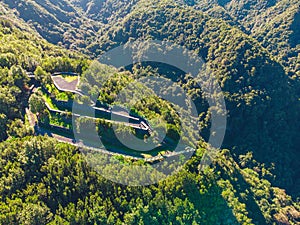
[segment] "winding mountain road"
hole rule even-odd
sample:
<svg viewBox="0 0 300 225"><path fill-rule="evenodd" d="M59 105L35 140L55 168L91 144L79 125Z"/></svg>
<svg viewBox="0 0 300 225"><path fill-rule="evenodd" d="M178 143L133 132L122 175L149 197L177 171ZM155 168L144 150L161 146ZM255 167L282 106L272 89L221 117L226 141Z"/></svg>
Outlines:
<svg viewBox="0 0 300 225"><path fill-rule="evenodd" d="M97 148L85 145L81 142L76 142L75 138L68 137L54 132L38 125L38 121L35 115L26 107L26 112L30 126L34 128L36 135L47 135L56 139L57 141L70 144L77 147L90 150L101 152L108 155L116 156L120 156L136 160L143 160L146 162L153 162L157 161L162 160L167 157L170 157L190 152L186 150L178 152L170 152L164 156L160 155L153 157L148 158L132 156L126 152L122 150L118 149L114 149L114 151L110 151L105 149ZM122 124L126 126L151 132L151 127L139 118L130 116L126 114L105 109L92 106L96 110L102 111L108 113L114 114L116 116L124 117L124 119L130 119L139 121L139 123L133 123L111 120L103 119L106 121L111 123ZM57 79L58 76L63 74L66 75L77 75L74 73L55 73L51 75L53 82L58 90L63 91L71 92L75 94L83 95L83 93L79 90L77 88L79 81L75 81L69 86L67 85L65 80L61 82L61 78ZM45 105L50 111L58 113L65 113L65 111L54 109L53 110L45 100ZM28 72L27 75L30 79L36 79L33 73ZM75 115L75 116L88 118L92 119L96 119L98 118L82 115ZM36 91L36 86L32 88ZM60 82L64 83L60 86Z"/></svg>

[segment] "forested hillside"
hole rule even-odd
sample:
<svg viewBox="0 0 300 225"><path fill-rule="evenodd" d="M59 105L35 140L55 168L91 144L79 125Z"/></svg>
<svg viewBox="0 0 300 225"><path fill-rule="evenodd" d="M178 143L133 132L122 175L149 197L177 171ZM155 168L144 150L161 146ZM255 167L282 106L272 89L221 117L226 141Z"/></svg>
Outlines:
<svg viewBox="0 0 300 225"><path fill-rule="evenodd" d="M161 0L61 0L1 0L0 5L0 200L0 224L194 224L300 224L300 174L299 151L300 73L299 42L300 0L269 1L253 0L198 0L173 1ZM81 84L80 88L90 94L101 92L97 100L108 108L112 105L122 103L115 100L123 88L137 77L161 76L172 80L190 94L198 110L202 130L189 132L201 134L201 141L194 140L191 135L189 141L198 149L179 172L156 184L143 187L134 187L117 184L106 179L89 166L82 151L74 145L59 142L52 137L37 136L24 109L29 107L29 100L34 82L49 90L50 75L56 72L75 72L81 76L81 81L94 80L94 86ZM115 47L137 39L148 40L162 40L176 43L194 52L205 61L208 73L217 78L225 98L227 113L227 123L225 139L222 148L209 167L203 170L200 164L204 154L210 126L209 108L196 79L191 79L181 71L153 62L143 65L133 65L120 71L113 67L114 75L105 84L100 83L111 69L102 65L100 72L92 74L87 70L92 60ZM163 99L152 97L131 107L131 113L152 120L167 120L169 136L180 133L180 122L173 106ZM147 165L148 162L131 160L120 156L109 159L122 165ZM116 169L120 179L130 175L126 170L116 166L107 169ZM99 131L108 141L110 133L104 128ZM49 99L62 94L57 90L50 94ZM35 75L35 82L28 77L28 73ZM96 157L108 157L102 153Z"/></svg>
<svg viewBox="0 0 300 225"><path fill-rule="evenodd" d="M260 173L249 168L241 169L234 161L228 151L223 151L210 169L200 172L197 168L201 158L201 150L193 157L183 170L156 185L145 187L126 187L108 181L88 167L82 155L75 148L65 144L60 144L52 139L39 137L31 138L17 139L0 144L1 156L1 170L0 189L2 200L0 207L1 214L0 219L0 224L125 224L170 224L170 220L174 224L270 224L297 224L299 216L299 207L280 189L272 187L267 180L260 178ZM249 165L255 163L249 156L243 159L244 163ZM119 171L121 177L124 171Z"/></svg>
<svg viewBox="0 0 300 225"><path fill-rule="evenodd" d="M24 119L25 108L28 104L29 90L30 87L28 83L29 79L26 74L26 72L34 72L37 67L42 65L45 68L51 72L51 70L60 70L61 67L72 69L71 61L74 67L80 63L82 56L78 53L69 52L50 44L44 40L29 33L32 30L19 20L11 20L7 17L4 18L0 18L0 47L0 64L1 70L0 78L1 100L0 98L1 131L0 140L5 139L9 135L17 133L12 130L14 126L22 126L23 122L17 119ZM18 131L16 136L22 136L27 129Z"/></svg>
<svg viewBox="0 0 300 225"><path fill-rule="evenodd" d="M228 14L231 18L227 20L239 24L242 30L259 41L266 49L284 65L290 76L299 76L299 43L300 37L298 28L300 24L299 16L300 14L300 3L298 0L278 1L275 0L271 1L262 1L258 0L254 1L237 1L234 0L230 1L195 1L193 5L198 10L207 12L211 16L219 18L228 18Z"/></svg>
<svg viewBox="0 0 300 225"><path fill-rule="evenodd" d="M260 161L266 163L269 168L275 162L275 173L279 178L275 182L286 187L295 188L295 181L300 171L292 166L297 164L297 147L298 141L296 137L299 125L296 121L298 117L297 109L299 106L295 87L288 78L284 71L284 67L274 60L271 54L254 39L224 22L213 19L202 13L189 8L185 9L180 7L174 8L173 4L160 1L154 9L144 10L148 3L140 2L136 10L131 13L122 21L116 24L102 36L92 49L103 51L127 42L131 38L151 37L160 40L166 39L183 45L190 49L196 50L200 56L204 58L212 73L218 78L226 98L226 105L229 112L227 136L224 145L229 148L235 148L235 153L244 154L248 151L253 151L256 158ZM290 166L290 172L286 173L286 168ZM282 96L290 96L288 99ZM283 145L285 150L281 151Z"/></svg>
<svg viewBox="0 0 300 225"><path fill-rule="evenodd" d="M43 0L34 1L22 0L5 0L4 3L15 10L15 14L23 19L38 31L38 33L50 42L86 52L86 47L93 43L103 35L103 31L121 21L131 12L138 8L141 9L139 0L117 1L119 0L81 0L61 1L51 0L47 1ZM275 57L284 65L291 76L299 73L299 32L297 28L299 25L299 12L300 4L298 0L274 1L249 0L239 1L232 0L224 1L213 0L199 1L195 0L191 1L187 0L181 1L174 0L178 5L189 6L213 17L221 19L238 28L247 34L255 38ZM148 5L155 5L152 2Z"/></svg>
<svg viewBox="0 0 300 225"><path fill-rule="evenodd" d="M21 18L37 31L41 36L50 42L55 44L62 45L69 48L76 49L84 49L86 41L90 38L95 36L95 34L99 28L100 22L93 21L89 19L79 10L75 8L69 3L71 1L48 1L42 0L38 1L16 0L3 1L5 5L15 10L14 13Z"/></svg>

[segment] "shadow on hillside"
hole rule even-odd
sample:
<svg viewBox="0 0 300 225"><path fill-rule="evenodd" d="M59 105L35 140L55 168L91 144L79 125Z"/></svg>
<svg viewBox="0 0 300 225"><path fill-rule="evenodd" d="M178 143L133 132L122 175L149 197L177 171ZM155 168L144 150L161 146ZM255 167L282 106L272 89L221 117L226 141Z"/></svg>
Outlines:
<svg viewBox="0 0 300 225"><path fill-rule="evenodd" d="M214 224L212 223L223 224L237 225L239 224L234 215L232 209L228 205L228 204L221 195L222 191L215 183L212 186L205 194L200 194L199 188L193 179L193 181L189 180L190 181L184 184L184 190L187 194L189 201L193 203L195 207L199 212L205 224Z"/></svg>
<svg viewBox="0 0 300 225"><path fill-rule="evenodd" d="M249 217L252 218L254 223L260 225L267 224L265 218L255 200L254 195L250 188L250 185L246 182L241 174L235 170L233 175L235 175L233 177L229 177L228 179L233 186L236 191L237 191L237 195L240 200L242 199L241 193L249 193L244 201L246 208L249 213Z"/></svg>
<svg viewBox="0 0 300 225"><path fill-rule="evenodd" d="M297 179L297 170L299 173L299 153L297 144L299 127L298 117L297 113L299 110L299 104L295 94L295 89L290 83L289 79L285 73L283 67L278 63L267 59L262 65L258 66L257 80L253 88L262 90L265 92L253 98L249 104L243 102L237 107L233 101L226 101L226 105L229 112L227 127L228 128L222 148L231 149L236 156L236 160L238 163L238 156L253 151L253 158L260 163L264 163L266 168L275 168L272 172L277 178L268 180L273 184L287 190L288 194L295 198L300 194L292 190Z"/></svg>

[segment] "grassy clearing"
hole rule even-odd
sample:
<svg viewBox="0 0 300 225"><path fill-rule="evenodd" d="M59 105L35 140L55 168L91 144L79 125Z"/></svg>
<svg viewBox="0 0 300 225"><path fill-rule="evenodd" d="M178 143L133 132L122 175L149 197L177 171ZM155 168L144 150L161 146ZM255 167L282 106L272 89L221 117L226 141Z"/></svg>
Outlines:
<svg viewBox="0 0 300 225"><path fill-rule="evenodd" d="M70 83L71 82L76 81L74 80L78 80L78 76L61 76L60 74L59 78L60 77L66 81Z"/></svg>
<svg viewBox="0 0 300 225"><path fill-rule="evenodd" d="M63 121L62 119L56 116L51 115L50 120L50 124L53 125L63 127L67 129L72 129L72 125Z"/></svg>
<svg viewBox="0 0 300 225"><path fill-rule="evenodd" d="M51 96L46 95L48 94L43 93L43 97L45 101L49 106L50 107L53 109L58 110L58 107L54 104L53 103L50 97Z"/></svg>
<svg viewBox="0 0 300 225"><path fill-rule="evenodd" d="M62 101L68 101L69 99L68 95L67 94L63 92L59 92L59 94L57 94L56 99Z"/></svg>

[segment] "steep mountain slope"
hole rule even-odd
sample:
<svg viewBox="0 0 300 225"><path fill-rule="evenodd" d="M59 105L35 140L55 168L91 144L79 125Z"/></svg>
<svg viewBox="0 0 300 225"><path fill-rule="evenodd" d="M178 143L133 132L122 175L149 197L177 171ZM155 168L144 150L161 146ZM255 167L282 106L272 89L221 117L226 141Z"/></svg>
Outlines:
<svg viewBox="0 0 300 225"><path fill-rule="evenodd" d="M90 18L95 20L100 21L104 24L111 24L111 25L115 22L121 19L129 13L135 6L139 0L126 0L122 1L114 0L72 0L73 4L81 8L82 8L85 13L86 16Z"/></svg>
<svg viewBox="0 0 300 225"><path fill-rule="evenodd" d="M31 28L29 24L25 23L17 14L14 10L10 9L7 5L2 2L0 2L0 14L1 18L9 19L10 23L11 23L15 26L22 30L25 30L34 34L34 36L40 36L38 32L34 29Z"/></svg>
<svg viewBox="0 0 300 225"><path fill-rule="evenodd" d="M229 124L226 139L225 146L231 148L237 147L236 153L240 154L249 151L254 151L256 159L270 166L275 162L276 183L295 190L300 190L294 182L299 173L297 164L297 131L299 126L297 121L298 101L296 96L297 82L291 85L283 70L293 73L297 68L297 29L292 30L297 24L297 1L284 2L244 1L238 3L234 1L211 1L201 2L185 1L184 6L181 1L167 3L163 1L118 1L114 0L104 1L83 1L75 0L58 4L55 0L47 1L39 0L34 3L23 0L6 2L9 6L18 10L22 18L45 24L47 30L40 30L36 22L36 27L40 34L53 42L58 42L51 38L52 32L56 33L67 46L73 46L67 37L68 31L75 35L70 38L76 43L84 41L81 47L86 51L97 55L127 41L131 38L149 37L161 40L165 39L173 41L199 53L206 61L212 72L217 76L226 96L227 106L229 110ZM97 33L93 32L88 35L84 33L91 30L84 25L87 20L99 20L103 25ZM275 26L277 19L281 24L278 29L268 29L266 23L271 27ZM283 19L291 9L294 9L287 20ZM274 57L284 64L285 68L275 61ZM284 165L289 165L288 174ZM261 42L267 50L260 47ZM253 38L247 36L245 32L250 34ZM26 12L24 4L29 8ZM225 14L226 22L222 21ZM286 38L280 35L284 33ZM37 14L28 13L32 11ZM73 21L70 25L65 25Z"/></svg>
<svg viewBox="0 0 300 225"><path fill-rule="evenodd" d="M203 149L200 149L181 172L156 185L135 188L118 185L108 181L88 167L78 149L68 145L59 143L49 137L32 137L30 132L26 133L26 126L12 127L19 132L13 136L29 136L22 139L11 139L0 144L0 192L1 196L0 207L0 224L38 224L58 223L91 224L97 223L106 224L146 224L150 223L167 224L171 221L180 224L210 224L221 223L230 225L243 223L252 224L288 223L295 224L299 221L299 206L295 203L280 189L273 187L265 178L267 171L248 156L242 159L245 169L241 169L235 162L228 151L224 151L217 159L212 167L204 171L198 171ZM43 62L52 56L57 58L64 57L80 58L76 54L52 45L44 40L16 27L9 21L1 19L1 41L6 42L2 45L0 57L4 58L10 52L12 57L16 57L16 62L8 56L6 61L1 60L1 94L10 97L10 93L2 91L7 87L15 91L17 87L24 88L24 84L19 82L26 82L26 77L23 70L22 77L17 77L18 73L12 73L8 77L5 71L10 68L10 72L14 72L14 67L18 65L28 70L40 65L45 66ZM19 107L16 111L22 112L26 100L18 98L16 103L8 102L5 108L2 104L0 110L8 109L13 110L15 105ZM11 115L11 119L15 119L13 113L1 111L2 115ZM26 88L22 90L21 96L26 97L27 93ZM120 170L120 176L126 176L128 172ZM1 101L6 99L1 95ZM256 171L249 169L254 167Z"/></svg>
<svg viewBox="0 0 300 225"><path fill-rule="evenodd" d="M299 31L300 21L300 2L295 0L293 5L291 0L289 3L284 1L280 1L277 5L267 10L256 18L256 22L252 28L251 35L261 42L263 46L267 48L280 62L282 62L290 76L300 76L300 63L299 59L300 47L300 35ZM291 6L287 7L288 3Z"/></svg>
<svg viewBox="0 0 300 225"><path fill-rule="evenodd" d="M300 224L300 206L280 188L285 188L295 200L300 194L299 137L299 100L297 96L298 84L292 80L298 70L297 60L299 49L299 14L298 1L262 1L258 0L232 1L228 0L212 1L184 1L130 0L123 1L111 0L35 0L3 0L0 4L0 139L11 138L0 145L0 224L192 224ZM222 151L205 171L200 171L200 161L205 149L201 147L180 172L157 184L144 187L127 187L110 182L88 167L83 157L74 146L60 143L49 137L33 137L24 120L24 109L27 105L29 89L25 71L33 72L38 68L46 73L61 70L81 72L86 56L49 44L44 38L53 43L80 50L96 56L130 40L140 38L166 40L180 44L195 52L204 59L211 74L217 77L225 96L228 112L228 126L224 147L230 149ZM190 91L194 100L204 103L199 87L175 74L173 79ZM121 157L112 159L124 164L138 164L144 162L135 162ZM120 177L128 176L126 169L118 171ZM161 76L170 68L162 68ZM209 116L202 121L209 125ZM119 84L122 78L116 77L115 82ZM202 110L207 106L199 104L198 108ZM138 75L144 71L134 68ZM106 157L102 153L94 157ZM159 64L151 63L155 69ZM112 98L108 94L103 97Z"/></svg>
<svg viewBox="0 0 300 225"><path fill-rule="evenodd" d="M193 7L210 15L217 18L224 18L232 23L238 23L242 30L256 39L268 50L276 57L278 61L282 63L290 76L299 75L299 43L300 38L299 33L299 26L300 2L297 0L291 0L279 1L275 0L271 1L251 0L237 1L233 0L222 1L213 0L209 1L195 1Z"/></svg>
<svg viewBox="0 0 300 225"><path fill-rule="evenodd" d="M296 139L298 126L291 129L297 117L295 111L297 107L297 101L294 88L290 84L282 66L273 60L271 55L259 45L257 41L235 28L219 20L212 19L206 15L189 8L178 7L166 2L155 3L153 8L153 2L148 4L140 2L138 7L123 20L112 27L100 38L98 44L94 45L91 50L101 50L105 51L126 42L131 38L135 39L141 37L173 41L197 52L205 59L212 73L218 78L226 97L226 102L229 113L229 122L225 146L236 149L237 154L254 151L256 159L269 165L275 163L278 184L284 185L285 187L294 188L294 179L299 172L292 169L297 163ZM287 165L291 165L289 174L285 173ZM282 151L282 146L285 146L285 152ZM289 96L288 99L282 96Z"/></svg>
<svg viewBox="0 0 300 225"><path fill-rule="evenodd" d="M129 13L139 6L137 5L140 0L128 0L124 1L112 0L74 0L70 1L42 0L33 1L27 0L5 0L4 2L11 8L15 9L21 18L33 25L38 32L51 43L60 43L66 47L80 50L86 52L86 47L94 42L99 37L103 34L102 30L113 25L117 22L122 20ZM299 49L299 33L297 28L299 24L299 12L300 4L297 0L275 1L250 0L238 1L233 0L219 1L215 0L199 1L180 1L174 0L180 5L184 4L206 13L213 17L227 21L230 25L235 26L256 39L264 45L280 62L284 64L285 68L292 76L299 73L299 61L298 57Z"/></svg>
<svg viewBox="0 0 300 225"><path fill-rule="evenodd" d="M21 18L36 29L40 35L50 42L56 44L64 45L66 47L74 49L80 49L84 52L85 40L95 35L99 25L99 23L91 20L86 17L68 1L46 0L31 1L29 0L5 0L4 3L10 8L15 10L19 17Z"/></svg>

